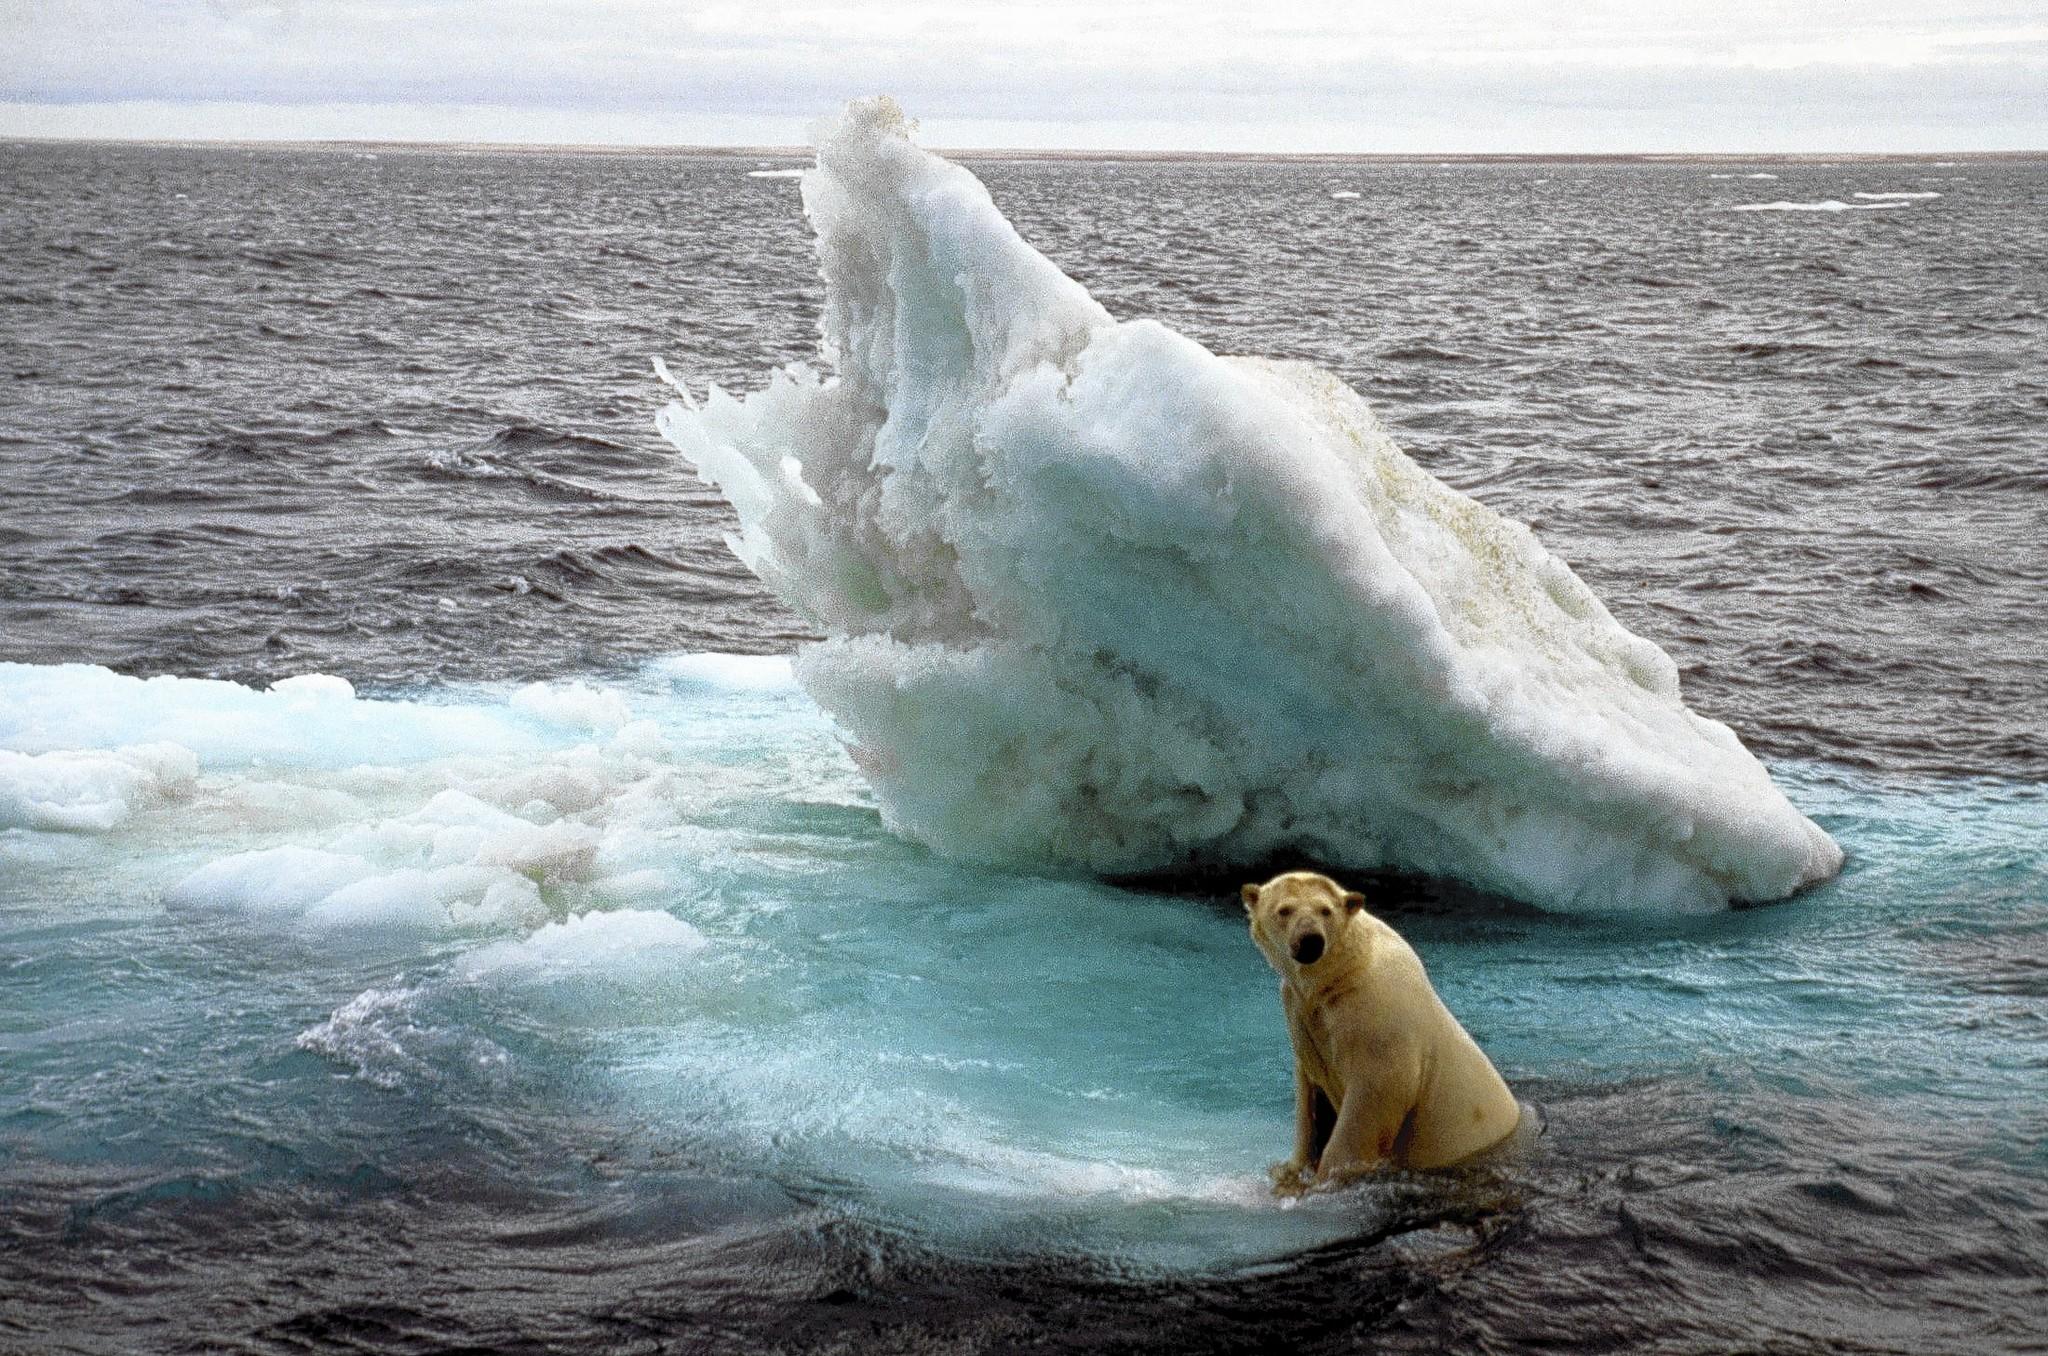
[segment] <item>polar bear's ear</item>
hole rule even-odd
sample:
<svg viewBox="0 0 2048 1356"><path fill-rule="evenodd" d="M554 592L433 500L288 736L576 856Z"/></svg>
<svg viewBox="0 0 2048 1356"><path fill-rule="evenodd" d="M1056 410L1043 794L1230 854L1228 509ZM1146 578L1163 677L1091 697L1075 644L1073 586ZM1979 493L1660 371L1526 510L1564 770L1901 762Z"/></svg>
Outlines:
<svg viewBox="0 0 2048 1356"><path fill-rule="evenodd" d="M1343 894L1342 901L1348 912L1355 914L1363 910L1366 901L1362 893L1355 891L1350 891Z"/></svg>
<svg viewBox="0 0 2048 1356"><path fill-rule="evenodd" d="M1261 889L1259 885L1247 883L1241 887L1241 898L1246 911L1250 912L1257 904L1260 897Z"/></svg>

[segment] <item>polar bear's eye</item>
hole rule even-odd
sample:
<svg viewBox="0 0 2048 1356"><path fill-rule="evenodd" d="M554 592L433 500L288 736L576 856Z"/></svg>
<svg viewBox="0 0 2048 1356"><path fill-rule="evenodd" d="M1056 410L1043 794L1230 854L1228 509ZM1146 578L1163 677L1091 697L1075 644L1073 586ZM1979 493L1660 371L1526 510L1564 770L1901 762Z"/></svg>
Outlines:
<svg viewBox="0 0 2048 1356"><path fill-rule="evenodd" d="M1276 911L1276 916L1283 919L1291 917L1294 911L1293 906L1283 906Z"/></svg>

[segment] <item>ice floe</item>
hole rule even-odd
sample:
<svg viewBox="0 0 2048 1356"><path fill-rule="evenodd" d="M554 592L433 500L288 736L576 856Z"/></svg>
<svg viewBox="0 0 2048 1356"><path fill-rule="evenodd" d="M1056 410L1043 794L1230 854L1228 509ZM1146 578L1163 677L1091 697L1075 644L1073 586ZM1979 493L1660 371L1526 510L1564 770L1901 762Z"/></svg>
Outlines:
<svg viewBox="0 0 2048 1356"><path fill-rule="evenodd" d="M1700 908L1780 897L1839 868L1836 844L1792 807L1730 730L1685 708L1671 659L1626 629L1526 527L1441 484L1400 452L1361 397L1329 373L1303 364L1223 358L1147 319L1120 323L1013 230L972 174L918 148L893 102L856 101L824 138L802 189L824 272L823 363L777 370L755 394L672 401L659 425L739 513L735 553L828 637L799 654L796 677L844 729L893 829L950 856L972 861L1114 873L1256 862L1281 852L1346 865L1442 873L1560 908Z"/></svg>

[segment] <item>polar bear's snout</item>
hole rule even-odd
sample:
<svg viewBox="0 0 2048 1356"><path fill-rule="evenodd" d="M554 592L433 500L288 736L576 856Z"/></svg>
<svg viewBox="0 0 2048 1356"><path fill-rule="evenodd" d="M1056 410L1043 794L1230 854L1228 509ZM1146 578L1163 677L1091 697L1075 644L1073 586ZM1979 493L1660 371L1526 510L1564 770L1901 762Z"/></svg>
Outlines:
<svg viewBox="0 0 2048 1356"><path fill-rule="evenodd" d="M1290 953L1295 962L1300 965L1311 965L1321 958L1326 948L1326 942L1321 933L1316 931L1305 931L1294 938L1291 943Z"/></svg>

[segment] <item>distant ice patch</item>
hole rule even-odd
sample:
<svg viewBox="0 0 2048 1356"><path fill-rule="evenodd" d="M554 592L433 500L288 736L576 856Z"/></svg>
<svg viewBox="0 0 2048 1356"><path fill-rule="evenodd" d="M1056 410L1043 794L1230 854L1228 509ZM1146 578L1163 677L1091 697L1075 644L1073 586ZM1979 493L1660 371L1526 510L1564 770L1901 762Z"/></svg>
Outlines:
<svg viewBox="0 0 2048 1356"><path fill-rule="evenodd" d="M1733 206L1728 210L1742 212L1819 212L1828 213L1905 206L1905 202L1887 201L1850 203L1841 200L1829 199L1811 202L1780 201L1757 204L1743 204Z"/></svg>
<svg viewBox="0 0 2048 1356"><path fill-rule="evenodd" d="M1895 191L1891 192L1858 192L1852 195L1858 200L1885 201L1895 200L1904 201L1923 200L1939 198L1942 194L1935 191Z"/></svg>
<svg viewBox="0 0 2048 1356"><path fill-rule="evenodd" d="M892 101L859 100L828 133L802 186L825 277L824 371L796 363L741 400L713 387L701 404L679 387L659 426L737 510L736 554L828 638L800 651L795 677L839 723L893 830L966 861L1113 872L1255 863L1276 853L1450 875L1559 908L1705 908L1778 897L1835 873L1842 856L1828 836L1793 808L1731 731L1686 709L1670 657L1627 630L1527 528L1440 484L1400 451L1361 398L1334 375L1303 364L1221 358L1154 321L1119 322L1017 235L973 175L915 147Z"/></svg>

